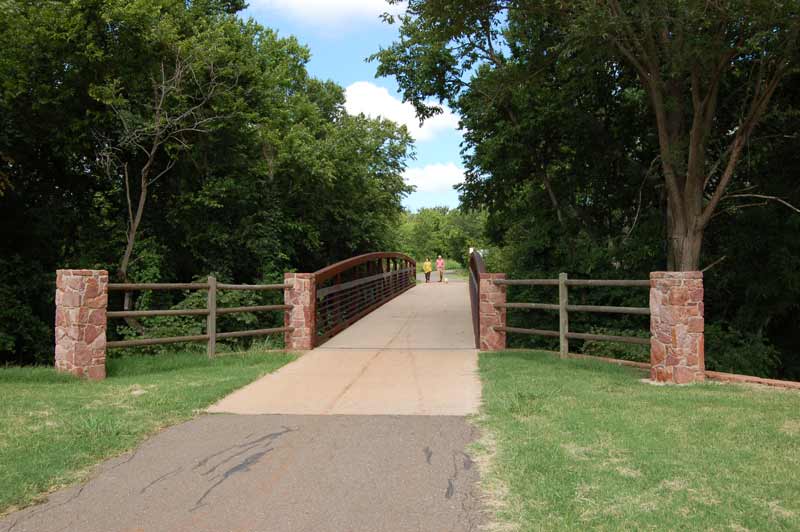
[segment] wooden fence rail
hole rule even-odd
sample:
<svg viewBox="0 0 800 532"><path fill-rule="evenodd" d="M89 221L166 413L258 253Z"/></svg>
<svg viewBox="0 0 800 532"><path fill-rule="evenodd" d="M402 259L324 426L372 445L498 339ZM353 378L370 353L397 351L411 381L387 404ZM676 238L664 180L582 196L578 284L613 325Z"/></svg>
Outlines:
<svg viewBox="0 0 800 532"><path fill-rule="evenodd" d="M520 286L558 286L559 304L533 303L502 303L494 304L495 308L559 311L559 327L558 331L512 327L495 327L495 330L510 333L535 335L559 338L559 351L562 358L569 353L569 339L619 342L646 345L650 345L650 339L630 336L622 336L573 332L569 330L569 313L574 312L605 313L639 315L650 315L650 307L635 307L584 305L570 305L568 299L569 294L568 287L625 287L650 288L650 280L603 280L569 279L567 273L560 273L558 279L496 279L491 282L497 285Z"/></svg>
<svg viewBox="0 0 800 532"><path fill-rule="evenodd" d="M261 305L234 307L217 307L217 294L219 290L276 291L291 288L292 284L273 284L257 285L217 283L216 278L211 275L206 283L108 283L108 290L128 292L146 290L207 290L206 308L193 309L143 310L134 311L128 310L107 312L107 318L134 318L164 316L206 316L206 334L155 338L139 338L130 340L110 341L105 345L109 348L120 347L131 347L189 342L206 342L208 357L216 356L216 339L261 336L294 331L290 326L262 329L225 332L217 332L216 319L218 315L242 313L278 311L286 312L291 311L293 305Z"/></svg>

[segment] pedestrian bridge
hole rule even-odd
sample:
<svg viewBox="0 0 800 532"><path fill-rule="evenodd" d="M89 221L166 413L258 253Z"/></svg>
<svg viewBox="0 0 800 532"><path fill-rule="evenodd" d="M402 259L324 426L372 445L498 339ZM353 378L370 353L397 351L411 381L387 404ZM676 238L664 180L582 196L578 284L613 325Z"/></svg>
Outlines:
<svg viewBox="0 0 800 532"><path fill-rule="evenodd" d="M476 413L480 402L481 387L477 374L477 360L468 288L465 282L434 283L410 285L386 302L351 324L292 363L236 392L211 407L208 411L247 414L265 414L464 415Z"/></svg>

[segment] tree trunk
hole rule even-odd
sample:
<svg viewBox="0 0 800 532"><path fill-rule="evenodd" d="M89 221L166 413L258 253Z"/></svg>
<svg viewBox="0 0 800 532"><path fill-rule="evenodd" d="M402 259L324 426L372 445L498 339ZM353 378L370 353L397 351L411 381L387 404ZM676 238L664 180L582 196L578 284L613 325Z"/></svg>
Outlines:
<svg viewBox="0 0 800 532"><path fill-rule="evenodd" d="M671 271L695 271L699 269L704 229L699 223L703 200L702 185L698 188L696 178L687 177L686 181L687 185L683 197L684 211L677 209L671 201L667 198L667 215L668 243L667 268Z"/></svg>

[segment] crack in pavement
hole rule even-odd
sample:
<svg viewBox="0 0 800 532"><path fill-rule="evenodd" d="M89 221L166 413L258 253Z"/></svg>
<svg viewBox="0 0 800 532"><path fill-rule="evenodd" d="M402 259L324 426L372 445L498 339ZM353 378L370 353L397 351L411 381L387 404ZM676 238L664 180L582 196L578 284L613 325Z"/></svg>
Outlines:
<svg viewBox="0 0 800 532"><path fill-rule="evenodd" d="M234 475L250 471L251 467L267 454L275 449L271 445L282 436L288 433L297 431L300 429L283 426L283 430L270 433L255 439L231 446L210 455L199 461L192 469L196 470L206 464L211 460L233 449L242 449L226 457L205 471L200 473L201 476L216 481L204 492L189 511L193 512L205 505L206 498L220 485ZM218 475L212 475L219 467L246 453L260 447L261 450L245 457L242 461Z"/></svg>
<svg viewBox="0 0 800 532"><path fill-rule="evenodd" d="M250 471L250 467L258 462L261 458L274 449L272 448L268 448L262 451L251 455L246 458L240 463L224 472L213 485L212 484L196 502L194 507L189 510L191 513L204 505L204 501L209 494L221 484L235 474Z"/></svg>
<svg viewBox="0 0 800 532"><path fill-rule="evenodd" d="M141 489L139 493L142 494L150 488L157 483L162 481L178 473L183 470L183 466L179 466L179 467L169 472L162 475L151 482Z"/></svg>
<svg viewBox="0 0 800 532"><path fill-rule="evenodd" d="M448 478L448 485L445 492L445 499L451 499L455 492L455 481L458 479L459 471L457 460L457 456L461 455L463 459L462 467L466 471L470 470L474 463L470 456L462 451L452 451L453 471L453 475Z"/></svg>
<svg viewBox="0 0 800 532"><path fill-rule="evenodd" d="M297 431L297 428L292 429L283 425L283 430L265 435L254 440L232 445L210 455L209 455L198 462L192 469L195 470L203 466L214 458L236 448L242 448L252 446L267 440L274 440L287 433ZM245 439L251 437L254 433L250 433Z"/></svg>

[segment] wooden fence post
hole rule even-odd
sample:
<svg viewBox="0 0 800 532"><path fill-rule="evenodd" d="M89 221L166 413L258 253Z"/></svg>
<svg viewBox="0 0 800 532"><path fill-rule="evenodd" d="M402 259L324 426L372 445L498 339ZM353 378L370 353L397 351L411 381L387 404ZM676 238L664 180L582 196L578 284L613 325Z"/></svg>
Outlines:
<svg viewBox="0 0 800 532"><path fill-rule="evenodd" d="M568 292L566 283L568 276L566 273L559 273L559 325L560 357L563 358L567 357L569 350L569 342L567 337L568 331L568 313L567 309L568 301Z"/></svg>
<svg viewBox="0 0 800 532"><path fill-rule="evenodd" d="M217 305L216 301L217 291L217 282L215 276L208 276L208 289L207 308L208 312L207 319L207 333L208 337L207 350L207 354L209 358L213 358L215 355L216 339L216 317Z"/></svg>

